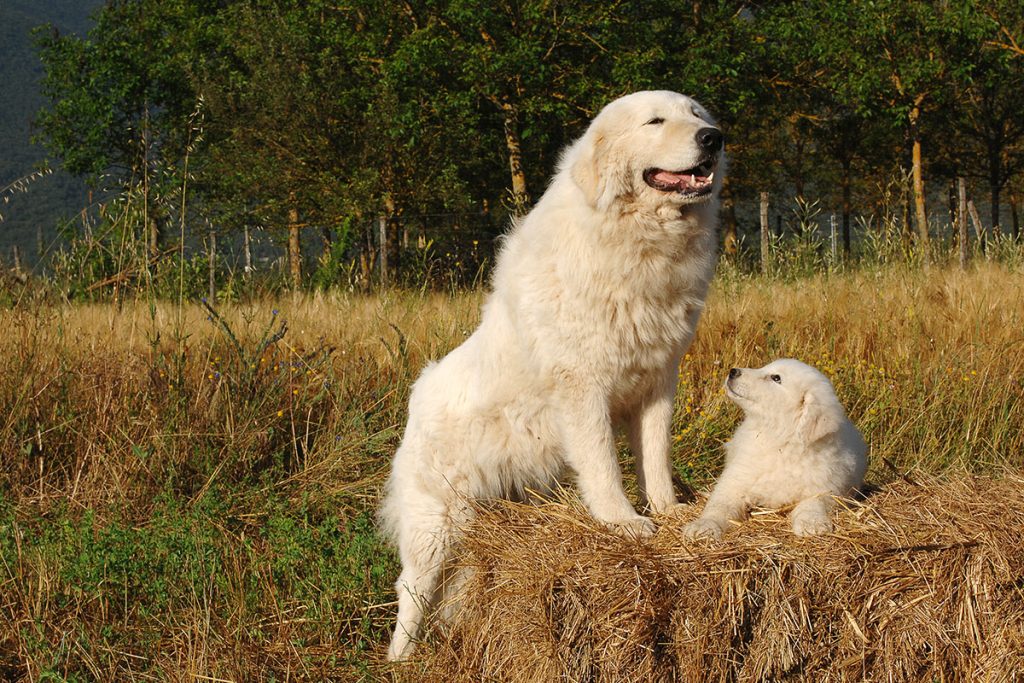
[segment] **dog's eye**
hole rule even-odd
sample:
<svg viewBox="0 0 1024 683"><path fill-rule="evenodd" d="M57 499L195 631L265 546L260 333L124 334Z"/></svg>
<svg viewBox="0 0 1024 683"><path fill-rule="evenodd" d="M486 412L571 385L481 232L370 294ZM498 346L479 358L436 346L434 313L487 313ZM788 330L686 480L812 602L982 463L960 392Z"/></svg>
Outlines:
<svg viewBox="0 0 1024 683"><path fill-rule="evenodd" d="M655 117L647 121L645 125L659 125L664 123L664 118L659 117Z"/></svg>
<svg viewBox="0 0 1024 683"><path fill-rule="evenodd" d="M781 376L777 374L773 374L769 377L773 382L781 384Z"/></svg>

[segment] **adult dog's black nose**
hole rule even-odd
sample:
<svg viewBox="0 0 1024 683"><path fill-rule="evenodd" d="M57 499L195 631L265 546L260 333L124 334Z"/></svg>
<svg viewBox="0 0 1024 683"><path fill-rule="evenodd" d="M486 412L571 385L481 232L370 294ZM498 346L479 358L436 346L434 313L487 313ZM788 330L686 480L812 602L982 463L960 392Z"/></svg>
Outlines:
<svg viewBox="0 0 1024 683"><path fill-rule="evenodd" d="M742 374L741 373L740 369L733 367L735 368L731 368L728 375L730 379L735 379L735 378L740 376Z"/></svg>
<svg viewBox="0 0 1024 683"><path fill-rule="evenodd" d="M706 127L698 130L696 134L696 139L697 143L702 150L708 153L715 153L722 149L724 141L724 137L720 130L710 127Z"/></svg>

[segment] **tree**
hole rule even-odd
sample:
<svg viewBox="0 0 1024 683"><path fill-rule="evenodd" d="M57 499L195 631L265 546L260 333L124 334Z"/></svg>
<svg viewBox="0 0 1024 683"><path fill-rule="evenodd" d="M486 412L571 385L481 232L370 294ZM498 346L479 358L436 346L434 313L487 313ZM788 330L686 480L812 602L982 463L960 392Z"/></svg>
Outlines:
<svg viewBox="0 0 1024 683"><path fill-rule="evenodd" d="M61 34L53 27L43 27L36 34L44 69L43 90L50 104L37 115L38 138L69 172L87 178L94 186L104 174L113 173L119 180L141 185L150 250L159 251L162 207L155 200L159 193L154 180L158 170L165 173L179 163L191 138L191 116L196 106L196 96L189 80L189 67L208 46L203 39L203 20L216 12L223 3L188 0L112 0L98 13L96 23L85 38Z"/></svg>
<svg viewBox="0 0 1024 683"><path fill-rule="evenodd" d="M765 61L775 66L777 75L771 80L773 97L770 108L784 121L785 138L774 144L773 149L792 150L788 163L784 160L782 167L790 169L784 180L795 186L797 197L802 197L804 186L811 183L830 188L838 185L843 249L848 254L851 249L851 228L855 167L870 156L874 170L881 167L889 160L889 141L878 135L879 124L877 108L854 97L846 85L840 61L847 59L844 48L836 44L836 36L827 28L831 23L844 20L846 7L795 2L778 4L763 13L762 21L770 53Z"/></svg>
<svg viewBox="0 0 1024 683"><path fill-rule="evenodd" d="M224 222L250 222L287 228L293 286L299 286L299 230L314 225L328 233L358 223L384 222L386 238L380 256L395 271L399 265L399 221L402 214L421 213L468 205L469 195L459 170L471 170L480 155L470 106L450 93L442 73L451 56L410 12L381 11L380 3L363 0L343 6L321 0L306 2L279 0L258 5L240 4L223 11L219 20L219 46L214 57L205 62L197 85L209 106L209 143L200 175L206 196ZM467 159L452 155L454 148L466 151Z"/></svg>
<svg viewBox="0 0 1024 683"><path fill-rule="evenodd" d="M346 201L346 181L358 186L361 178L351 178L346 164L356 143L357 129L341 123L355 118L362 103L350 99L353 88L330 90L351 67L351 54L329 48L332 17L321 3L280 2L255 5L240 3L224 9L217 22L218 47L196 72L196 86L207 106L208 142L198 164L199 185L209 208L221 222L235 227L254 222L281 233L288 250L289 278L294 290L302 286L301 228L311 225L333 227L353 208Z"/></svg>
<svg viewBox="0 0 1024 683"><path fill-rule="evenodd" d="M910 2L892 0L864 3L852 1L821 3L814 8L820 23L820 53L838 96L853 107L856 112L871 116L880 115L879 121L901 129L909 151L913 182L914 213L918 240L926 247L929 241L925 200L923 135L929 116L944 103L946 78L959 66L950 62L948 50L949 26L944 20L942 3Z"/></svg>
<svg viewBox="0 0 1024 683"><path fill-rule="evenodd" d="M611 74L618 45L602 42L612 34L620 43L627 33L612 27L623 28L624 2L570 5L548 0L483 4L453 0L422 5L416 19L418 39L428 36L446 54L447 66L434 74L440 77L434 86L482 114L479 121L487 140L500 139L508 170L509 204L513 213L523 213L530 203L531 187L539 186L550 173L555 156L573 134L578 134L599 106L621 92L621 84Z"/></svg>
<svg viewBox="0 0 1024 683"><path fill-rule="evenodd" d="M1003 51L1016 58L1024 58L1024 14L1019 3L1012 0L993 0L983 5L983 11L992 21L996 30L994 34L987 37L983 46Z"/></svg>
<svg viewBox="0 0 1024 683"><path fill-rule="evenodd" d="M1021 14L1019 5L999 7L998 2L984 10L969 3L950 11L948 20L956 30L951 48L957 52L957 61L965 67L950 80L951 98L942 120L943 126L956 132L950 144L944 146L936 166L948 175L978 178L986 184L989 191L992 228L997 231L1000 225L1001 193L1011 179L1024 168L1024 121L1019 114L1024 108L1024 61L1007 51L995 46L1002 32L999 25L989 12L1000 9L1000 16L1009 17L1015 7L1017 15Z"/></svg>

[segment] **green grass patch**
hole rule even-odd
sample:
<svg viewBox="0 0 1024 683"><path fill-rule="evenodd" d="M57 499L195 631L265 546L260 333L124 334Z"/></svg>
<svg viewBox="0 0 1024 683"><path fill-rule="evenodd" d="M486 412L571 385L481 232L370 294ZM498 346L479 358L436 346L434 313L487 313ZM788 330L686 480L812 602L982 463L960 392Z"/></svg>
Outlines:
<svg viewBox="0 0 1024 683"><path fill-rule="evenodd" d="M102 518L92 510L81 512L62 505L41 514L24 517L6 495L0 501L0 564L5 568L4 591L13 597L17 609L16 634L3 633L8 645L16 640L20 659L31 666L20 671L14 661L0 662L17 678L87 680L170 675L190 645L207 651L210 675L241 680L284 680L297 661L326 679L370 674L369 651L384 637L390 615L376 606L388 601L398 562L376 533L368 510L345 519L322 500L316 505L272 495L247 508L234 508L214 490L192 506L168 495L155 502L147 520L130 520L118 514Z"/></svg>

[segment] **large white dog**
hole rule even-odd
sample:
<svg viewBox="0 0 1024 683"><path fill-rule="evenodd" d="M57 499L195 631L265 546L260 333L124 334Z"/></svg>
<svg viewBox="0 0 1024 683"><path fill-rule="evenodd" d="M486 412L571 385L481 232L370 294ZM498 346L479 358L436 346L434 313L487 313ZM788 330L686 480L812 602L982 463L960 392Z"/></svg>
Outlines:
<svg viewBox="0 0 1024 683"><path fill-rule="evenodd" d="M497 258L492 292L483 308L481 325L464 343L439 362L426 368L412 389L406 433L395 456L381 511L382 524L397 542L403 567L397 583L398 616L388 658L404 658L419 634L424 613L445 596L444 574L458 530L470 519L469 500L521 496L526 488L543 488L560 478L566 465L574 475L583 500L596 519L628 533L649 534L655 529L650 519L637 514L624 492L616 454L615 427L627 427L642 496L652 512L663 512L675 503L669 458L669 433L679 363L693 336L713 272L716 255L717 196L723 173L723 134L696 101L671 91L634 92L607 105L563 156L549 188L531 212L511 229Z"/></svg>
<svg viewBox="0 0 1024 683"><path fill-rule="evenodd" d="M837 496L850 496L862 485L867 463L867 447L860 433L848 418L829 381L822 373L799 361L782 358L760 369L732 368L725 384L727 396L744 410L746 417L726 446L726 465L699 518L686 527L685 534L690 537L704 536L718 538L731 521L742 520L751 505L774 507L795 505L791 515L792 530L798 535L813 535L832 530L831 513Z"/></svg>

